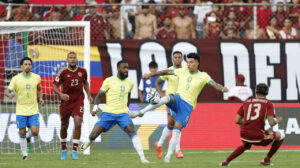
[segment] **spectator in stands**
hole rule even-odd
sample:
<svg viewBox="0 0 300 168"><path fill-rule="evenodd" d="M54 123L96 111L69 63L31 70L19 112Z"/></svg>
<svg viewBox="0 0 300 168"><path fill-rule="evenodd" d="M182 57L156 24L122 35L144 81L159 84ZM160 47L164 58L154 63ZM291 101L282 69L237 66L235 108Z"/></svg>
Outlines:
<svg viewBox="0 0 300 168"><path fill-rule="evenodd" d="M114 6L111 8L112 12L111 15L108 20L108 30L111 39L121 39L121 28L120 24L121 20L120 13L120 8L116 6ZM125 19L124 18L123 32L123 36L125 36L127 32L127 24Z"/></svg>
<svg viewBox="0 0 300 168"><path fill-rule="evenodd" d="M228 29L234 30L235 32L236 38L240 37L240 32L238 31L236 26L232 20L228 20L230 21L227 21L225 26L223 28L223 32L221 32L221 36L224 37L222 36L227 36L226 33Z"/></svg>
<svg viewBox="0 0 300 168"><path fill-rule="evenodd" d="M248 39L255 39L254 36L254 23L252 18L251 18L246 25L245 37L243 38ZM263 29L259 28L257 28L256 39L265 39L266 37L266 36Z"/></svg>
<svg viewBox="0 0 300 168"><path fill-rule="evenodd" d="M133 0L123 0L122 2L121 11L123 16L126 21L127 25L127 29L128 31L126 35L126 38L132 39L134 37L135 27L135 23L137 12L137 6L132 5L137 3L137 2Z"/></svg>
<svg viewBox="0 0 300 168"><path fill-rule="evenodd" d="M194 27L193 23L192 18L187 15L186 13L186 9L184 6L180 6L179 9L179 15L176 17L172 19L172 24L177 34L177 38L180 39L195 39L196 37L195 27Z"/></svg>
<svg viewBox="0 0 300 168"><path fill-rule="evenodd" d="M42 19L40 12L41 8L42 7L37 7L33 6L32 9L31 14L32 12L32 16L31 21L41 21Z"/></svg>
<svg viewBox="0 0 300 168"><path fill-rule="evenodd" d="M21 43L20 42L22 38L23 37L21 33L12 33L11 35L10 33L10 38L7 44L6 50L5 67L8 68L13 68L20 67L19 63L24 56L23 47Z"/></svg>
<svg viewBox="0 0 300 168"><path fill-rule="evenodd" d="M158 6L157 8L155 5L155 1L153 0L149 0L149 2L147 3L151 4L149 7L149 9L150 13L156 17L157 23L157 27L161 27L163 24L163 20L161 16L161 13Z"/></svg>
<svg viewBox="0 0 300 168"><path fill-rule="evenodd" d="M103 10L102 13L105 19L107 20L112 14L112 8L111 10L112 6L113 5L109 6L103 6ZM108 5L111 4L115 4L116 2L116 0L107 0L102 3Z"/></svg>
<svg viewBox="0 0 300 168"><path fill-rule="evenodd" d="M8 20L13 21L30 21L32 17L32 15L29 11L27 6L18 6L20 7L16 7L12 10L10 19Z"/></svg>
<svg viewBox="0 0 300 168"><path fill-rule="evenodd" d="M84 16L85 14L86 16L86 7L82 6L81 6L77 8L78 12L78 14L74 17L73 21L82 21L82 20Z"/></svg>
<svg viewBox="0 0 300 168"><path fill-rule="evenodd" d="M62 20L67 21L72 21L75 15L75 10L77 9L71 6L64 6L66 7L62 7L60 11L62 17L61 18Z"/></svg>
<svg viewBox="0 0 300 168"><path fill-rule="evenodd" d="M273 16L270 16L269 23L265 30L265 32L267 39L271 39L273 40L277 39L281 39L280 30L281 29L278 25L278 20L276 16L275 15L271 15Z"/></svg>
<svg viewBox="0 0 300 168"><path fill-rule="evenodd" d="M250 14L251 16L251 11L250 11L248 6L242 5L245 3L241 0L233 0L232 4L239 4L238 6L236 5L230 6L226 6L225 13L224 11L224 16L230 16L229 12L234 11L235 18L234 19L235 21L239 23L239 30L243 30L245 29L245 25L249 19Z"/></svg>
<svg viewBox="0 0 300 168"><path fill-rule="evenodd" d="M142 13L137 16L136 20L136 24L135 39L152 39L157 31L157 24L156 17L153 15L149 13L149 6L143 5L142 8Z"/></svg>
<svg viewBox="0 0 300 168"><path fill-rule="evenodd" d="M236 86L230 89L228 93L228 100L231 101L244 101L246 100L253 95L251 88L247 87L244 83L245 82L245 78L243 74L238 74L236 77Z"/></svg>
<svg viewBox="0 0 300 168"><path fill-rule="evenodd" d="M272 11L270 10L268 5L263 5L257 8L257 15L259 28L264 29L265 29L265 28L268 24L269 17L272 15ZM267 4L269 3L268 0L262 0L261 3L263 4Z"/></svg>
<svg viewBox="0 0 300 168"><path fill-rule="evenodd" d="M237 39L239 36L238 37L236 29L232 28L227 28L229 29L226 29L224 34L222 34L222 39Z"/></svg>
<svg viewBox="0 0 300 168"><path fill-rule="evenodd" d="M283 40L284 39L297 39L298 35L297 31L296 29L292 27L292 22L291 18L287 17L288 18L285 18L284 22L284 26L280 32L280 34Z"/></svg>
<svg viewBox="0 0 300 168"><path fill-rule="evenodd" d="M171 16L166 15L164 18L164 26L159 29L156 35L156 39L175 39L177 38L177 34L175 30L173 29L171 25L172 23Z"/></svg>
<svg viewBox="0 0 300 168"><path fill-rule="evenodd" d="M5 21L6 19L7 14L6 7L7 6L1 5L3 2L1 1L0 0L0 21Z"/></svg>
<svg viewBox="0 0 300 168"><path fill-rule="evenodd" d="M47 21L62 21L61 16L60 9L55 7L53 11L52 11L50 15L47 19Z"/></svg>
<svg viewBox="0 0 300 168"><path fill-rule="evenodd" d="M178 16L179 14L180 7L179 9L178 7L180 6L168 6L167 9L167 15L171 16L172 19ZM181 4L184 2L181 0L174 0L173 3L174 4ZM185 11L188 16L190 16L190 14L187 8L185 8Z"/></svg>
<svg viewBox="0 0 300 168"><path fill-rule="evenodd" d="M221 29L221 24L217 22L217 17L216 13L212 12L211 13L210 17L207 18L207 22L205 24L203 28L204 38L209 39L219 39L220 37L220 35L222 28Z"/></svg>
<svg viewBox="0 0 300 168"><path fill-rule="evenodd" d="M83 21L90 21L91 27L91 40L101 40L105 39L107 40L109 39L109 35L107 29L107 24L103 16L97 12L96 6L90 6L89 8L90 12L91 13L87 14L83 17Z"/></svg>
<svg viewBox="0 0 300 168"><path fill-rule="evenodd" d="M291 6L290 11L290 15L289 13L290 18L294 24L295 23L298 21L298 17L300 17L300 6ZM292 4L297 5L299 5L300 4L299 1L300 0L292 0Z"/></svg>
<svg viewBox="0 0 300 168"><path fill-rule="evenodd" d="M196 27L197 34L197 38L203 38L203 31L204 19L207 13L211 12L212 11L212 7L211 6L213 3L209 1L205 0L198 0L196 1L197 5L194 8L193 14L194 14L193 22ZM206 6L198 6L202 4Z"/></svg>
<svg viewBox="0 0 300 168"><path fill-rule="evenodd" d="M232 10L233 11L229 11L225 21L224 20L225 24L229 21L232 21L234 25L234 28L238 30L240 30L240 25L237 19L236 12Z"/></svg>
<svg viewBox="0 0 300 168"><path fill-rule="evenodd" d="M276 12L275 10L274 14L277 18L278 22L278 26L283 27L283 23L285 18L289 16L288 12L285 12L284 9L283 2L278 2L277 5Z"/></svg>

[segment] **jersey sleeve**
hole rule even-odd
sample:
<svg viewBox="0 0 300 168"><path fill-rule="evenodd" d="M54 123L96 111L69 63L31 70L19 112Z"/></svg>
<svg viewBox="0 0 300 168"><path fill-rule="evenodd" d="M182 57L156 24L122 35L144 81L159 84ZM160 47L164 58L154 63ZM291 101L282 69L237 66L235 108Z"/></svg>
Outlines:
<svg viewBox="0 0 300 168"><path fill-rule="evenodd" d="M275 113L273 104L270 102L268 102L267 107L267 116L271 116L275 117Z"/></svg>
<svg viewBox="0 0 300 168"><path fill-rule="evenodd" d="M168 75L163 75L165 76L160 76L159 79L162 79L160 80L164 81L168 79Z"/></svg>
<svg viewBox="0 0 300 168"><path fill-rule="evenodd" d="M237 114L243 117L244 115L244 109L242 104L237 113Z"/></svg>
<svg viewBox="0 0 300 168"><path fill-rule="evenodd" d="M141 79L139 85L139 90L142 91L144 90L144 84L143 79Z"/></svg>
<svg viewBox="0 0 300 168"><path fill-rule="evenodd" d="M131 92L133 88L134 85L132 80L130 83L130 88L129 92Z"/></svg>
<svg viewBox="0 0 300 168"><path fill-rule="evenodd" d="M37 84L38 82L37 87L40 88L41 86L41 78L38 74L37 80Z"/></svg>
<svg viewBox="0 0 300 168"><path fill-rule="evenodd" d="M63 78L63 74L62 76L63 70L60 70L57 74L57 76L56 76L54 81L53 82L54 85L59 86L60 84L61 82L62 84Z"/></svg>
<svg viewBox="0 0 300 168"><path fill-rule="evenodd" d="M16 89L16 77L13 77L7 89L11 92L15 91Z"/></svg>
<svg viewBox="0 0 300 168"><path fill-rule="evenodd" d="M110 83L109 80L110 79L105 79L103 82L102 87L101 85L100 91L103 93L107 93L107 92L109 89L110 84L108 83Z"/></svg>
<svg viewBox="0 0 300 168"><path fill-rule="evenodd" d="M208 84L214 80L210 77L211 76L206 73L204 79L206 83L207 84Z"/></svg>
<svg viewBox="0 0 300 168"><path fill-rule="evenodd" d="M87 81L87 77L88 77L86 69L83 68L84 77L83 75L84 79L84 81Z"/></svg>
<svg viewBox="0 0 300 168"><path fill-rule="evenodd" d="M183 72L185 68L180 68L178 69L174 69L173 71L173 75L178 76Z"/></svg>

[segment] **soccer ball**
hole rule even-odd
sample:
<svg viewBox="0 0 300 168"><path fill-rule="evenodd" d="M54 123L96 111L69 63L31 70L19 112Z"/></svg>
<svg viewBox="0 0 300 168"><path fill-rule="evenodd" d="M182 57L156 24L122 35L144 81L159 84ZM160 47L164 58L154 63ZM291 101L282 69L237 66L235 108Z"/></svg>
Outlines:
<svg viewBox="0 0 300 168"><path fill-rule="evenodd" d="M160 94L156 91L151 91L147 93L146 100L148 102L151 104L155 104L159 103L160 99Z"/></svg>

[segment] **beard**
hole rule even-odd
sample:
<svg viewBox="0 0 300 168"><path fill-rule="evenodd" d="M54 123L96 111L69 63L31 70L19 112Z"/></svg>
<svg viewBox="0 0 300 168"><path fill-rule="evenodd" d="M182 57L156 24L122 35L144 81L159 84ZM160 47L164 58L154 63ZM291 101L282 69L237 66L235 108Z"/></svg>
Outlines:
<svg viewBox="0 0 300 168"><path fill-rule="evenodd" d="M128 77L128 73L120 73L120 77L123 79L124 79Z"/></svg>
<svg viewBox="0 0 300 168"><path fill-rule="evenodd" d="M74 65L69 65L71 69L75 69L77 65L76 64Z"/></svg>

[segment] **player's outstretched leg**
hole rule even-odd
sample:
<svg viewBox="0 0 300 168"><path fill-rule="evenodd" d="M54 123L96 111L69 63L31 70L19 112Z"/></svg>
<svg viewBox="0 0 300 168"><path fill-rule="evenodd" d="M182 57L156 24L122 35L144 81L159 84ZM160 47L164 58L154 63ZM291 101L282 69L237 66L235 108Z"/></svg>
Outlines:
<svg viewBox="0 0 300 168"><path fill-rule="evenodd" d="M141 111L136 111L129 113L130 118L135 118L139 116L140 117L141 117L147 112L154 109L159 107L164 104L166 104L170 102L170 96L168 95L160 99L160 101L156 104L150 104L145 107L146 108L139 110Z"/></svg>
<svg viewBox="0 0 300 168"><path fill-rule="evenodd" d="M166 156L165 157L164 161L165 163L169 163L170 162L171 154L172 156L174 149L175 151L175 148L179 141L181 130L179 127L174 127L173 132L173 134L170 142L169 145L168 151Z"/></svg>
<svg viewBox="0 0 300 168"><path fill-rule="evenodd" d="M133 145L139 156L141 161L141 163L151 163L145 158L142 145L140 139L136 133L137 132L135 132L131 134L130 137L132 141Z"/></svg>
<svg viewBox="0 0 300 168"><path fill-rule="evenodd" d="M244 141L244 144L235 149L228 158L224 161L219 163L220 166L228 166L230 162L231 161L240 155L246 150L250 149L251 148L251 144L249 143L245 143Z"/></svg>
<svg viewBox="0 0 300 168"><path fill-rule="evenodd" d="M284 140L285 136L285 134L284 133L276 132L275 135L275 140L272 144L271 148L268 153L266 157L259 163L262 165L272 165L271 160L270 160L273 155L275 154L282 144Z"/></svg>
<svg viewBox="0 0 300 168"><path fill-rule="evenodd" d="M178 158L179 159L184 157L182 152L180 148L180 146L181 134L180 132L178 143L175 148L176 154L176 158Z"/></svg>
<svg viewBox="0 0 300 168"><path fill-rule="evenodd" d="M162 132L162 134L159 140L159 142L158 140L155 144L157 151L157 156L160 160L162 157L162 146L164 142L168 137L170 135L173 128L167 127L165 127Z"/></svg>
<svg viewBox="0 0 300 168"><path fill-rule="evenodd" d="M92 143L105 129L104 127L97 125L95 125L90 135L88 140L83 143L80 147L81 150L86 150ZM96 124L98 124L97 122Z"/></svg>

